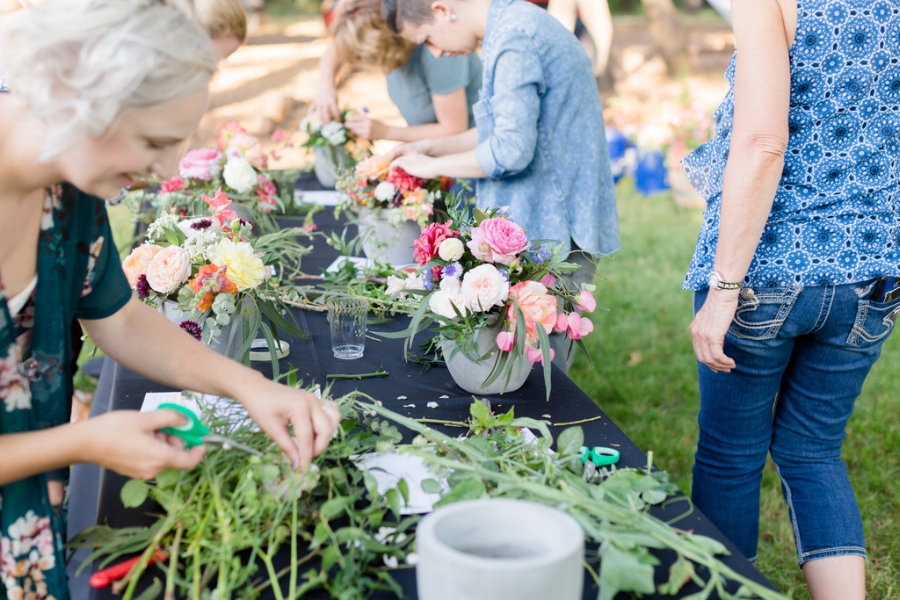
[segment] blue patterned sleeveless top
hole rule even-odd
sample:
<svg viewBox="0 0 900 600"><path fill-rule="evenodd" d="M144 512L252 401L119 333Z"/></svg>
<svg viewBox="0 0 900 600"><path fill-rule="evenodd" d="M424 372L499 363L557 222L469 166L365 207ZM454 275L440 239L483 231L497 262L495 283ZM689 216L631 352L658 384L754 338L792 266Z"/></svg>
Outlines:
<svg viewBox="0 0 900 600"><path fill-rule="evenodd" d="M861 0L798 0L798 24L790 55L791 82L788 142L783 170L770 215L744 282L753 287L821 286L855 283L883 275L900 275L900 100L900 5L896 2ZM733 124L736 51L724 76L731 87L715 114L716 136L684 159L682 168L691 183L708 201L695 253L682 287L695 290L707 288L707 276L713 265L718 238L723 174L728 155Z"/></svg>

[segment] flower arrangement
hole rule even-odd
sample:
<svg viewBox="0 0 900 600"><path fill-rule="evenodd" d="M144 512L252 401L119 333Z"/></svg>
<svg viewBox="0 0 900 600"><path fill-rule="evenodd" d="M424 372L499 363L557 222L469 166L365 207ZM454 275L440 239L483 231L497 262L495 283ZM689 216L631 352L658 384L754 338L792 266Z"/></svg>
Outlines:
<svg viewBox="0 0 900 600"><path fill-rule="evenodd" d="M296 240L303 232L298 228L289 228L257 237L252 236L252 224L239 218L226 194L220 191L212 197L201 195L211 216L186 218L168 212L149 225L146 243L136 247L123 261L123 268L130 285L144 302L162 310L166 302L177 303L177 310L189 317L180 321L180 327L208 345L216 344L224 327L232 323L238 316L246 318L238 358L245 353L260 327L263 313L272 325L295 337L305 337L304 333L284 316L286 307L279 289L279 280L274 277L276 265L284 270L299 268L301 257L310 251ZM262 328L271 348L275 338L268 328ZM234 340L229 338L227 347L232 347Z"/></svg>
<svg viewBox="0 0 900 600"><path fill-rule="evenodd" d="M335 165L347 167L356 162L360 157L368 152L369 146L368 142L361 140L357 140L351 131L343 124L353 111L345 110L341 112L340 119L327 122L321 121L314 113L310 112L301 120L298 129L304 136L299 145L313 150L318 149L326 151Z"/></svg>
<svg viewBox="0 0 900 600"><path fill-rule="evenodd" d="M158 213L177 211L183 216L202 213L201 195L214 195L220 190L224 191L235 205L244 209L245 215L260 223L267 230L275 230L274 222L261 223L272 212L285 212L285 207L292 202L293 189L289 182L279 180L274 173L267 170L269 157L278 158L278 149L265 153L258 138L251 135L237 122L228 122L218 128L216 147L202 147L189 150L179 162L178 175L162 183L154 203ZM289 148L292 144L282 130L276 130L272 136L272 142Z"/></svg>
<svg viewBox="0 0 900 600"><path fill-rule="evenodd" d="M677 96L667 95L653 98L643 103L623 97L611 97L603 113L606 125L623 133L641 152L658 151L665 155L669 168L678 167L682 159L691 151L712 137L714 129L710 106L705 105L685 88Z"/></svg>
<svg viewBox="0 0 900 600"><path fill-rule="evenodd" d="M569 290L563 276L579 268L575 264L567 263L560 247L529 240L524 230L499 209L486 212L475 210L470 218L462 206L449 207L451 221L427 225L414 245L414 256L419 268L405 277L389 277L387 284L390 293L423 295L408 329L402 333L409 345L414 334L435 323L441 338L455 342L454 352L463 352L469 360L478 361L493 356L494 366L484 386L499 378L508 379L515 357L525 357L532 365L537 362L543 364L548 398L550 386L550 363L555 353L550 346L549 335L554 332L564 333L568 339L583 346L581 339L593 330L593 323L581 314L596 309L592 285L586 283L581 290ZM476 335L485 330L493 337L492 348L483 355L477 349Z"/></svg>
<svg viewBox="0 0 900 600"><path fill-rule="evenodd" d="M356 212L364 208L382 209L388 220L396 224L408 220L416 222L421 228L429 222L434 211L433 204L454 185L454 179L443 177L436 179L426 180L410 175L400 168L391 168L391 159L385 155L373 155L356 164L352 169L346 169L340 173L335 187L342 195L342 200L338 206L338 211L348 210Z"/></svg>

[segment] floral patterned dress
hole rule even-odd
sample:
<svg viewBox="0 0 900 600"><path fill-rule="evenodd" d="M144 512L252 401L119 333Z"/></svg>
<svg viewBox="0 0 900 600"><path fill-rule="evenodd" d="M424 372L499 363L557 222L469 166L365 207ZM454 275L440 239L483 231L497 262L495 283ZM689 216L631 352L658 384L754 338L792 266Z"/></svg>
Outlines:
<svg viewBox="0 0 900 600"><path fill-rule="evenodd" d="M131 294L114 247L103 200L83 194L68 184L49 188L46 198L39 241L36 289L16 316L11 318L7 303L7 295L0 279L0 435L31 431L58 426L69 421L72 392L71 358L73 353L70 327L74 319L100 319L112 315L127 303ZM12 599L69 598L62 547L65 531L65 514L63 508L50 506L47 488L48 479L66 481L68 469L33 476L0 487L0 596Z"/></svg>

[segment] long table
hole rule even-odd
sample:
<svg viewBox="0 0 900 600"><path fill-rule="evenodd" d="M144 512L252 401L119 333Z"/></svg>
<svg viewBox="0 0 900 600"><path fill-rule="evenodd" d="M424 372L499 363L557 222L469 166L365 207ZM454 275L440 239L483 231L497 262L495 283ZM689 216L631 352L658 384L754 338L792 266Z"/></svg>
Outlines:
<svg viewBox="0 0 900 600"><path fill-rule="evenodd" d="M367 340L364 358L353 361L336 360L331 353L328 326L324 315L318 312L297 310L295 316L308 337L304 340L290 339L290 354L279 363L282 371L292 365L299 369L298 376L306 382L325 384L327 374L369 373L381 368L390 373L386 378L359 380L335 380L332 385L333 395L338 396L358 389L382 401L387 408L410 417L457 421L467 419L472 396L456 386L445 368L438 366L423 373L421 365L404 361L401 340L385 338ZM546 420L553 424L562 424L591 419L581 425L588 445L617 447L621 454L620 467L643 467L648 458L602 410L603 398L592 400L554 366L550 399L546 401L542 370L534 368L524 386L515 392L489 397L495 411L505 411L514 406L516 415ZM69 507L69 536L97 523L118 527L150 524L149 518L137 509L124 509L118 494L127 478L93 465L76 465L72 470ZM104 365L91 410L91 417L113 410L139 408L146 393L173 390L144 378L107 359ZM654 509L654 514L665 521L674 520L673 526L713 538L724 544L731 554L722 559L733 570L765 585L771 585L696 508L685 516L687 499ZM114 598L109 589L94 590L88 586L91 566L77 576L73 573L87 553L80 550L68 567L73 599L99 599ZM319 238L304 263L304 270L309 273L328 265L338 254ZM416 599L414 569L399 569L394 574L409 598ZM370 326L370 331L398 331L407 324L406 317L401 317L387 323ZM327 231L341 228L327 210L315 220L320 229ZM664 552L657 554L662 563L657 569L658 581L665 581L673 556ZM586 573L584 599L595 599L598 590ZM689 585L682 592L686 596L699 590ZM556 436L564 427L551 425L551 432ZM264 365L259 368L270 375L270 366Z"/></svg>

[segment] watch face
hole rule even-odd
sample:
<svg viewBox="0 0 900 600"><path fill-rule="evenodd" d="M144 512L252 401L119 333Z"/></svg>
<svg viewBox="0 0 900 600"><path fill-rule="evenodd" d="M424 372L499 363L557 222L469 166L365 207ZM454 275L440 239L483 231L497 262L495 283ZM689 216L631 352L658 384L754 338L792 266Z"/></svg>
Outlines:
<svg viewBox="0 0 900 600"><path fill-rule="evenodd" d="M711 272L708 276L708 282L710 289L714 289L718 288L719 282L720 280L715 272Z"/></svg>

